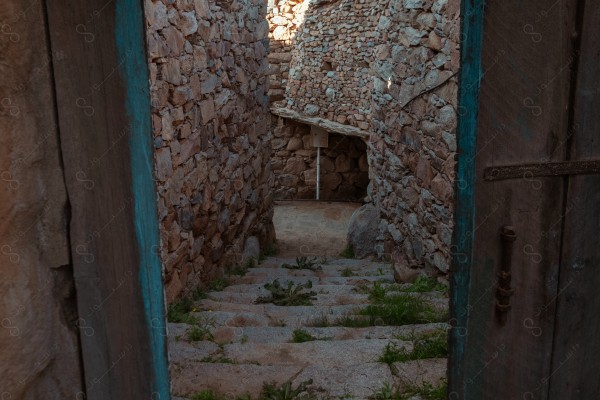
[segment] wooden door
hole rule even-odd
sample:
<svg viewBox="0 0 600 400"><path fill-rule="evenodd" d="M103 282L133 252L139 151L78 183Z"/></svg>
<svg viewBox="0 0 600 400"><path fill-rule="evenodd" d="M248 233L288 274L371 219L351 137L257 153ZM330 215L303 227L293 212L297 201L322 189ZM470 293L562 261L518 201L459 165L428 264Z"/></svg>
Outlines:
<svg viewBox="0 0 600 400"><path fill-rule="evenodd" d="M70 232L71 252L77 296L85 392L76 397L92 400L137 399L170 399L166 345L166 330L161 265L158 255L159 241L156 207L156 193L152 176L153 166L150 103L147 61L145 51L143 9L141 0L97 0L74 2L56 0L46 2L49 40L53 55L61 55L52 62L65 179L70 203Z"/></svg>
<svg viewBox="0 0 600 400"><path fill-rule="evenodd" d="M469 0L463 3L463 36L460 108L456 225L452 285L451 352L449 382L451 399L596 399L600 390L597 379L600 325L595 315L600 309L600 300L594 290L600 283L600 177L597 163L564 163L568 161L600 160L599 34L600 14L598 3L582 0L544 1L497 0L484 2ZM514 237L502 233L504 228L514 232ZM507 269L511 274L498 278Z"/></svg>

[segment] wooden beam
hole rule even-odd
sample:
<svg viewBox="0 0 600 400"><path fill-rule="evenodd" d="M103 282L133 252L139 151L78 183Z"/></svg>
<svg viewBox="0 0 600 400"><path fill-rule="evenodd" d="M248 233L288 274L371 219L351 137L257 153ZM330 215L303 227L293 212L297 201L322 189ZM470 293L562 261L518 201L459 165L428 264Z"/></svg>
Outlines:
<svg viewBox="0 0 600 400"><path fill-rule="evenodd" d="M362 130L358 128L318 117L311 117L303 115L295 111L281 107L271 107L271 112L275 115L309 125L316 126L321 128L329 132L349 136L359 137L366 140L370 137L370 132Z"/></svg>

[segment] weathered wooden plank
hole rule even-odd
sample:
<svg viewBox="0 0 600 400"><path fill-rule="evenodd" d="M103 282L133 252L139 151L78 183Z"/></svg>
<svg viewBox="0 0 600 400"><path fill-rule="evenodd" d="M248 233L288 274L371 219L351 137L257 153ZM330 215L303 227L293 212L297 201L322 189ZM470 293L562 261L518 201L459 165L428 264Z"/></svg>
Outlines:
<svg viewBox="0 0 600 400"><path fill-rule="evenodd" d="M278 116L296 121L302 123L319 127L330 132L348 136L355 136L364 139L368 139L370 133L355 127L318 117L310 117L289 109L281 107L272 107L271 112Z"/></svg>
<svg viewBox="0 0 600 400"><path fill-rule="evenodd" d="M549 370L555 306L551 302L556 290L563 183L561 179L545 178L491 182L483 181L484 168L489 166L561 161L565 159L565 148L559 144L566 138L568 125L567 107L568 103L571 9L565 2L557 2L551 8L546 1L486 1L484 15L484 33L475 161L476 180L474 187L475 221L472 233L474 256L470 264L470 284L468 304L462 312L468 315L465 350L462 356L463 381L452 383L451 390L462 399L492 399L527 398L546 399L546 388L537 385ZM505 325L500 325L496 309L497 274L500 270L502 258L501 227L512 224L517 236L512 263L512 287L515 291ZM455 243L470 240L469 232L464 232L465 237L455 237ZM458 186L470 183L458 181ZM459 159L464 156L459 148Z"/></svg>
<svg viewBox="0 0 600 400"><path fill-rule="evenodd" d="M455 398L464 392L463 383L465 379L464 359L466 347L468 316L468 303L470 272L472 261L472 234L474 223L474 192L475 170L473 161L476 153L476 145L477 117L479 109L479 97L481 73L481 59L483 24L483 8L481 3L475 0L466 0L461 2L461 62L459 90L459 118L457 132L458 159L457 164L457 176L455 182L455 224L453 236L452 259L450 286L450 322L451 328L448 333L449 349L448 372L448 385L450 398Z"/></svg>
<svg viewBox="0 0 600 400"><path fill-rule="evenodd" d="M128 399L155 398L168 399L162 289L160 285L160 265L155 251L158 247L158 231L151 174L150 111L147 83L148 73L145 61L141 2L136 0L119 0L114 2L94 1L73 3L64 1L48 2L48 13L52 50L64 53L65 61L55 67L55 76L60 134L68 193L72 211L71 228L72 254L77 291L87 399Z"/></svg>
<svg viewBox="0 0 600 400"><path fill-rule="evenodd" d="M550 399L589 399L598 398L600 391L600 382L597 378L600 367L600 317L600 295L598 291L600 284L600 247L598 242L600 235L600 175L572 176L568 178L568 193L566 202L560 276L556 296L557 310L555 335L551 370L548 378L550 382ZM598 133L600 128L600 45L600 3L591 1L581 2L579 11L580 35L576 83L573 95L570 160L600 160L600 138Z"/></svg>

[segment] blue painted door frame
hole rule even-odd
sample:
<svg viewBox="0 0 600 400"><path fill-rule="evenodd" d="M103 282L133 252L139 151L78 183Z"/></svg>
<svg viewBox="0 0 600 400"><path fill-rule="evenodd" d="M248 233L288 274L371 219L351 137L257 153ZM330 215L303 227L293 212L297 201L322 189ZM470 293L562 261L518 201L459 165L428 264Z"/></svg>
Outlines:
<svg viewBox="0 0 600 400"><path fill-rule="evenodd" d="M476 140L480 82L482 74L481 63L483 32L483 20L485 0L463 0L461 4L461 52L459 86L457 142L457 175L455 181L455 224L452 251L452 263L450 289L450 306L451 314L449 336L449 345L450 355L448 369L449 399L459 399L458 390L465 378L462 362L467 339L468 298L472 260L473 235L475 212L474 205Z"/></svg>

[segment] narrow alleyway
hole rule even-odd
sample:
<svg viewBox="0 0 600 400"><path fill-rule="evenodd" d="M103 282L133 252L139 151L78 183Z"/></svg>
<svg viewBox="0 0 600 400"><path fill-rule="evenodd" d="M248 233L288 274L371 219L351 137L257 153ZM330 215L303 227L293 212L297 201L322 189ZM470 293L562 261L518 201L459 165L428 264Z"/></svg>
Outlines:
<svg viewBox="0 0 600 400"><path fill-rule="evenodd" d="M444 287L429 279L419 279L414 284L394 283L393 267L386 263L337 257L309 257L299 254L294 258L287 248L285 258L279 255L264 257L257 263L232 268L224 279L212 282L210 291L197 293L194 299L171 306L169 314L169 328L169 343L173 395L188 399L235 399L245 396L264 399L347 399L392 398L437 399L444 390L446 367L446 337L447 299ZM334 204L321 205L318 219L326 227L328 215L343 226L349 216L342 217L344 207ZM299 233L293 227L293 220L302 226L307 218L288 219L284 225L280 214L276 222L280 242L289 243L286 232ZM322 250L338 254L344 249L323 240ZM295 204L285 203L288 209Z"/></svg>

